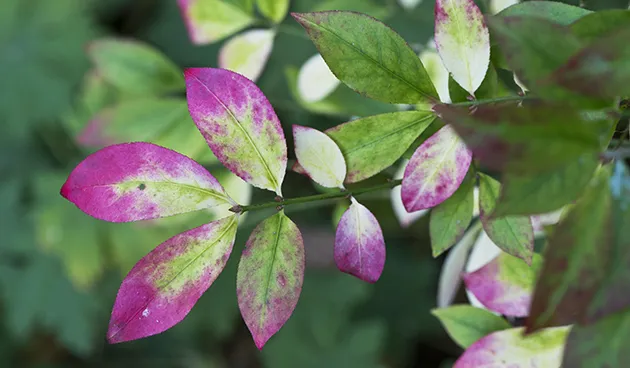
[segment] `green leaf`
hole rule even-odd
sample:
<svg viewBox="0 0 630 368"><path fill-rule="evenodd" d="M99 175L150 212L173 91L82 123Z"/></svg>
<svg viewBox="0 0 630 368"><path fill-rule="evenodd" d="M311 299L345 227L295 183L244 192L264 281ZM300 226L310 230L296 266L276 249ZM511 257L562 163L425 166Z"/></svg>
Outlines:
<svg viewBox="0 0 630 368"><path fill-rule="evenodd" d="M366 15L351 12L335 11L294 14L294 18L305 28L310 38L315 44L333 73L344 83L356 91L370 98L389 103L404 103L413 104L437 99L437 92L417 55L397 33L379 21Z"/></svg>
<svg viewBox="0 0 630 368"><path fill-rule="evenodd" d="M435 115L429 111L408 111L406 112L397 112L372 116L348 122L327 130L326 132L342 150L348 170L346 182L351 183L357 182L373 176L396 162L415 140L435 119Z"/></svg>
<svg viewBox="0 0 630 368"><path fill-rule="evenodd" d="M183 16L187 28L189 36L193 44L202 45L214 43L230 36L251 25L255 21L251 14L251 1L247 0L247 4L233 4L234 1L212 0L178 0L178 5Z"/></svg>
<svg viewBox="0 0 630 368"><path fill-rule="evenodd" d="M502 17L523 16L544 18L546 19L562 25L568 25L592 12L586 9L553 1L527 1L507 8L496 15Z"/></svg>
<svg viewBox="0 0 630 368"><path fill-rule="evenodd" d="M585 155L572 162L562 166L555 170L535 175L526 175L512 174L509 170L502 176L503 184L498 202L494 212L494 216L516 215L527 215L551 212L577 199L589 183L599 163L598 159L591 155Z"/></svg>
<svg viewBox="0 0 630 368"><path fill-rule="evenodd" d="M487 310L467 305L456 305L445 308L434 309L430 312L438 318L445 328L450 337L461 347L465 349L480 339L494 332L508 329L512 326L503 318L498 316Z"/></svg>
<svg viewBox="0 0 630 368"><path fill-rule="evenodd" d="M157 95L172 92L183 91L185 87L183 73L175 64L154 48L146 44L137 41L109 38L95 41L90 44L88 51L90 57L95 64L98 71L104 79L124 92L140 95Z"/></svg>
<svg viewBox="0 0 630 368"><path fill-rule="evenodd" d="M583 41L587 42L591 42L600 37L606 36L615 30L630 24L630 12L626 10L605 10L588 14L571 24L570 28L573 34Z"/></svg>
<svg viewBox="0 0 630 368"><path fill-rule="evenodd" d="M339 11L353 11L371 16L380 20L384 20L390 16L390 10L380 2L376 2L373 0L322 0L324 1L319 1L311 8L309 10L314 12L334 10Z"/></svg>
<svg viewBox="0 0 630 368"><path fill-rule="evenodd" d="M281 23L284 18L286 17L289 7L290 0L257 0L256 3L258 8L263 15L267 18L275 23Z"/></svg>
<svg viewBox="0 0 630 368"><path fill-rule="evenodd" d="M495 208L501 186L500 183L489 176L479 173L479 197L480 217L484 229L492 241L502 250L531 264L532 260L534 245L534 237L532 224L529 217L522 217L512 216L495 219L490 218Z"/></svg>
<svg viewBox="0 0 630 368"><path fill-rule="evenodd" d="M474 190L475 184L474 175L474 169L470 169L467 176L454 194L449 198L431 210L430 219L430 232L432 252L433 257L437 257L452 246L459 241L470 224L473 216L474 202Z"/></svg>

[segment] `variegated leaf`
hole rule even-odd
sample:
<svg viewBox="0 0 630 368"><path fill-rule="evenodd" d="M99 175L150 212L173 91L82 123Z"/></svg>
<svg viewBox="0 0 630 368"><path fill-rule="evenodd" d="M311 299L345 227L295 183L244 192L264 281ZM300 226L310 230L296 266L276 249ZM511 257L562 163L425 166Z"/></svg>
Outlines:
<svg viewBox="0 0 630 368"><path fill-rule="evenodd" d="M255 20L251 15L246 13L238 7L226 1L220 0L177 0L178 4L186 25L191 41L195 44L200 45L214 43L232 35L252 24Z"/></svg>
<svg viewBox="0 0 630 368"><path fill-rule="evenodd" d="M401 194L401 186L395 186L390 192L390 197L394 213L401 227L405 228L409 226L414 222L429 212L429 210L427 209L409 213L406 209L402 201ZM399 168L394 176L394 179L402 179L405 170L409 160L403 160L403 161Z"/></svg>
<svg viewBox="0 0 630 368"><path fill-rule="evenodd" d="M257 80L263 71L272 50L275 36L275 31L266 29L256 29L247 31L233 37L223 45L219 53L218 64L220 68L231 70L244 76L253 81Z"/></svg>

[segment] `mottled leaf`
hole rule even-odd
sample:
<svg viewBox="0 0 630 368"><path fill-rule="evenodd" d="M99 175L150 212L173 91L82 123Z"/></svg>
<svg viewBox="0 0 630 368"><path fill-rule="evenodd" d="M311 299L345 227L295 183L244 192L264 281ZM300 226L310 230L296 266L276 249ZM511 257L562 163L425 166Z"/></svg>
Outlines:
<svg viewBox="0 0 630 368"><path fill-rule="evenodd" d="M429 212L429 209L414 212L410 213L406 210L402 201L401 192L401 187L400 185L391 189L390 194L390 198L392 205L393 210L396 217L401 227L405 228L409 226L414 222ZM408 160L403 160L403 161L399 168L394 175L394 179L402 179Z"/></svg>
<svg viewBox="0 0 630 368"><path fill-rule="evenodd" d="M405 111L376 115L358 119L342 124L327 130L326 133L337 143L345 158L348 171L346 182L351 183L357 182L373 176L395 163L416 139L435 119L435 115L429 111Z"/></svg>
<svg viewBox="0 0 630 368"><path fill-rule="evenodd" d="M251 81L240 75L223 69L205 68L190 68L185 71L188 105L191 116L217 158L229 169L244 180L257 187L274 191L280 195L287 163L287 150L283 130L273 108L260 89Z"/></svg>
<svg viewBox="0 0 630 368"><path fill-rule="evenodd" d="M260 223L254 230L248 240L239 264L237 278L237 292L238 302L241 314L254 339L256 346L261 349L272 335L278 332L291 315L297 303L302 287L305 263L304 249L302 237L298 228L283 212L279 212Z"/></svg>
<svg viewBox="0 0 630 368"><path fill-rule="evenodd" d="M202 45L217 42L236 33L252 24L255 19L240 8L228 2L220 0L177 0L181 12L188 31L189 37L194 44Z"/></svg>
<svg viewBox="0 0 630 368"><path fill-rule="evenodd" d="M555 1L526 1L519 4L509 7L498 14L498 16L505 17L521 16L542 18L563 25L568 25L585 16L592 13L590 10L575 6L570 5Z"/></svg>
<svg viewBox="0 0 630 368"><path fill-rule="evenodd" d="M263 71L267 61L271 53L274 41L275 31L264 29L256 29L241 33L224 43L219 52L218 64L220 68L227 69L240 74L253 81L256 81Z"/></svg>
<svg viewBox="0 0 630 368"><path fill-rule="evenodd" d="M473 245L465 265L465 273L473 273L489 263L500 255L504 253L503 251L494 244L485 231L482 230ZM481 308L487 309L474 295L469 289L465 288L465 292L471 305ZM479 226L481 227L482 223L478 222Z"/></svg>
<svg viewBox="0 0 630 368"><path fill-rule="evenodd" d="M378 221L372 213L364 206L351 197L352 203L342 216L336 230L334 256L337 267L343 272L353 275L367 282L373 283L378 280L384 268L386 253L384 238Z"/></svg>
<svg viewBox="0 0 630 368"><path fill-rule="evenodd" d="M185 232L174 237L161 244L136 264L123 281L115 301L107 335L109 342L114 343L138 339L163 332L181 321L189 312L197 301L216 279L224 268L232 249L238 224L237 214Z"/></svg>
<svg viewBox="0 0 630 368"><path fill-rule="evenodd" d="M346 176L346 163L343 155L340 149L334 141L324 133L312 128L305 127L297 125L293 125L293 132L296 156L300 165L310 178L322 186L330 188L343 187L343 183Z"/></svg>
<svg viewBox="0 0 630 368"><path fill-rule="evenodd" d="M490 37L482 13L473 0L437 0L435 7L435 41L438 52L446 68L457 83L472 95L481 84L486 74L490 61Z"/></svg>
<svg viewBox="0 0 630 368"><path fill-rule="evenodd" d="M427 140L417 149L407 165L402 183L401 196L406 209L410 212L430 208L440 204L452 195L460 185L469 169L472 157L471 152L457 135L451 126L445 126Z"/></svg>
<svg viewBox="0 0 630 368"><path fill-rule="evenodd" d="M329 95L336 89L340 82L329 69L324 60L320 54L316 54L307 60L302 66L299 71L297 82L297 88L303 100L310 103L319 101L325 98Z"/></svg>
<svg viewBox="0 0 630 368"><path fill-rule="evenodd" d="M289 8L290 0L256 0L257 7L264 16L275 23L280 23L284 19L287 14Z"/></svg>
<svg viewBox="0 0 630 368"><path fill-rule="evenodd" d="M354 90L368 97L388 103L406 103L413 104L423 101L432 101L438 97L435 89L419 58L401 37L384 24L366 15L352 12L336 11L294 14L294 18L304 27L328 65L337 78Z"/></svg>
<svg viewBox="0 0 630 368"><path fill-rule="evenodd" d="M74 169L61 189L61 194L84 212L99 219L114 222L127 222L157 218L204 209L227 203L236 204L225 192L217 180L200 165L187 157L165 148L148 143L127 143L106 147L89 156Z"/></svg>
<svg viewBox="0 0 630 368"><path fill-rule="evenodd" d="M88 47L88 53L99 73L105 80L123 91L139 95L153 95L184 90L185 86L181 71L175 64L158 51L146 44L136 41L124 39L103 39L91 42Z"/></svg>
<svg viewBox="0 0 630 368"><path fill-rule="evenodd" d="M453 368L503 367L518 368L560 368L566 338L570 327L552 328L539 332L534 335L523 336L523 328L516 328L495 332L479 340L469 347L456 362Z"/></svg>
<svg viewBox="0 0 630 368"><path fill-rule="evenodd" d="M532 223L530 218L526 216L509 216L493 219L491 218L498 199L501 185L500 183L489 176L480 173L479 178L480 196L479 194L480 217L485 231L495 244L504 251L514 256L522 259L529 264L531 264L534 247L534 236Z"/></svg>
<svg viewBox="0 0 630 368"><path fill-rule="evenodd" d="M591 42L601 37L609 35L614 31L616 31L623 27L630 25L630 12L623 10L610 9L612 10L607 10L589 13L571 24L570 28L573 34L583 41Z"/></svg>
<svg viewBox="0 0 630 368"><path fill-rule="evenodd" d="M512 326L503 318L487 311L483 309L467 305L454 305L447 308L433 309L431 313L438 318L451 338L461 347L465 349L480 339L494 332L508 329Z"/></svg>

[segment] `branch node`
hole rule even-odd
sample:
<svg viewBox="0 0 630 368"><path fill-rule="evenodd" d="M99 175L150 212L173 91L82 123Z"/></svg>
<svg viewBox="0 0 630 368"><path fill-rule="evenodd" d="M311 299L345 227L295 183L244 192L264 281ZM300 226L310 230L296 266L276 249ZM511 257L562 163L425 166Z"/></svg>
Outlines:
<svg viewBox="0 0 630 368"><path fill-rule="evenodd" d="M236 213L241 213L243 212L243 208L239 205L236 205L230 208L229 207L229 211Z"/></svg>

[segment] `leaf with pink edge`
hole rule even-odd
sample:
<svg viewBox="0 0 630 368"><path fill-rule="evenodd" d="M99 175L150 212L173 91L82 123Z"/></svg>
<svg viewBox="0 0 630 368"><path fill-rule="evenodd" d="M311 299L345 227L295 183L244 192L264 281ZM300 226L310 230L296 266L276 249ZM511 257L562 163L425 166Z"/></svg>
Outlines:
<svg viewBox="0 0 630 368"><path fill-rule="evenodd" d="M330 188L342 187L346 176L346 163L343 155L340 149L337 145L329 136L324 133L312 128L297 125L293 125L293 132L296 157L301 167L311 179L322 186Z"/></svg>
<svg viewBox="0 0 630 368"><path fill-rule="evenodd" d="M534 335L523 336L523 328L516 328L495 332L479 340L469 347L456 362L453 368L505 367L516 368L560 368L565 342L571 327L548 328Z"/></svg>
<svg viewBox="0 0 630 368"><path fill-rule="evenodd" d="M386 251L383 234L377 219L366 207L351 198L352 203L343 215L337 227L335 241L334 256L337 267L343 272L347 273L367 282L373 283L378 280L384 268Z"/></svg>
<svg viewBox="0 0 630 368"><path fill-rule="evenodd" d="M522 260L503 252L499 256L478 270L463 276L466 287L485 307L493 311L504 315L516 317L524 317L528 315L534 284L542 262L540 255L534 254L531 267Z"/></svg>
<svg viewBox="0 0 630 368"><path fill-rule="evenodd" d="M305 262L304 246L301 234L298 228L283 212L279 212L262 222L254 229L247 242L239 264L237 276L237 294L239 307L243 318L253 337L256 346L261 349L265 344L286 322L290 317L297 304L301 290L303 281Z"/></svg>
<svg viewBox="0 0 630 368"><path fill-rule="evenodd" d="M90 155L73 170L61 189L61 194L85 213L99 219L112 222L128 222L163 217L210 208L222 204L236 204L225 192L217 180L198 163L183 155L163 147L148 143L137 143L114 144Z"/></svg>
<svg viewBox="0 0 630 368"><path fill-rule="evenodd" d="M107 336L109 343L117 343L141 338L161 333L178 323L186 316L203 293L212 285L223 269L232 250L238 223L238 215L233 215L174 236L157 247L135 265L122 283L114 304Z"/></svg>
<svg viewBox="0 0 630 368"><path fill-rule="evenodd" d="M472 96L484 79L490 62L490 39L489 32L481 12L473 0L437 0L435 7L435 40L437 49L446 68L451 74L454 80Z"/></svg>
<svg viewBox="0 0 630 368"><path fill-rule="evenodd" d="M451 338L461 347L465 349L472 345L475 342L493 332L509 329L512 326L503 318L483 309L468 305L454 305L450 307L435 309L430 312L438 318Z"/></svg>
<svg viewBox="0 0 630 368"><path fill-rule="evenodd" d="M247 31L235 36L225 43L224 43L219 52L218 64L220 68L231 70L244 76L253 81L257 80L263 71L272 50L274 41L275 31L266 29L257 29Z"/></svg>
<svg viewBox="0 0 630 368"><path fill-rule="evenodd" d="M403 202L407 211L411 212L433 207L441 203L451 196L458 188L465 177L471 163L472 155L462 140L458 137L453 128L447 125L442 128L418 147L407 165L402 183L401 194Z"/></svg>
<svg viewBox="0 0 630 368"><path fill-rule="evenodd" d="M215 155L227 168L247 182L257 187L274 191L280 195L287 164L287 149L284 134L279 120L272 106L262 92L253 82L238 74L224 69L206 68L191 68L185 70L188 106L191 116Z"/></svg>
<svg viewBox="0 0 630 368"><path fill-rule="evenodd" d="M189 37L194 44L201 45L217 42L236 33L254 23L254 18L235 5L225 1L219 0L177 0L178 4L188 31Z"/></svg>

